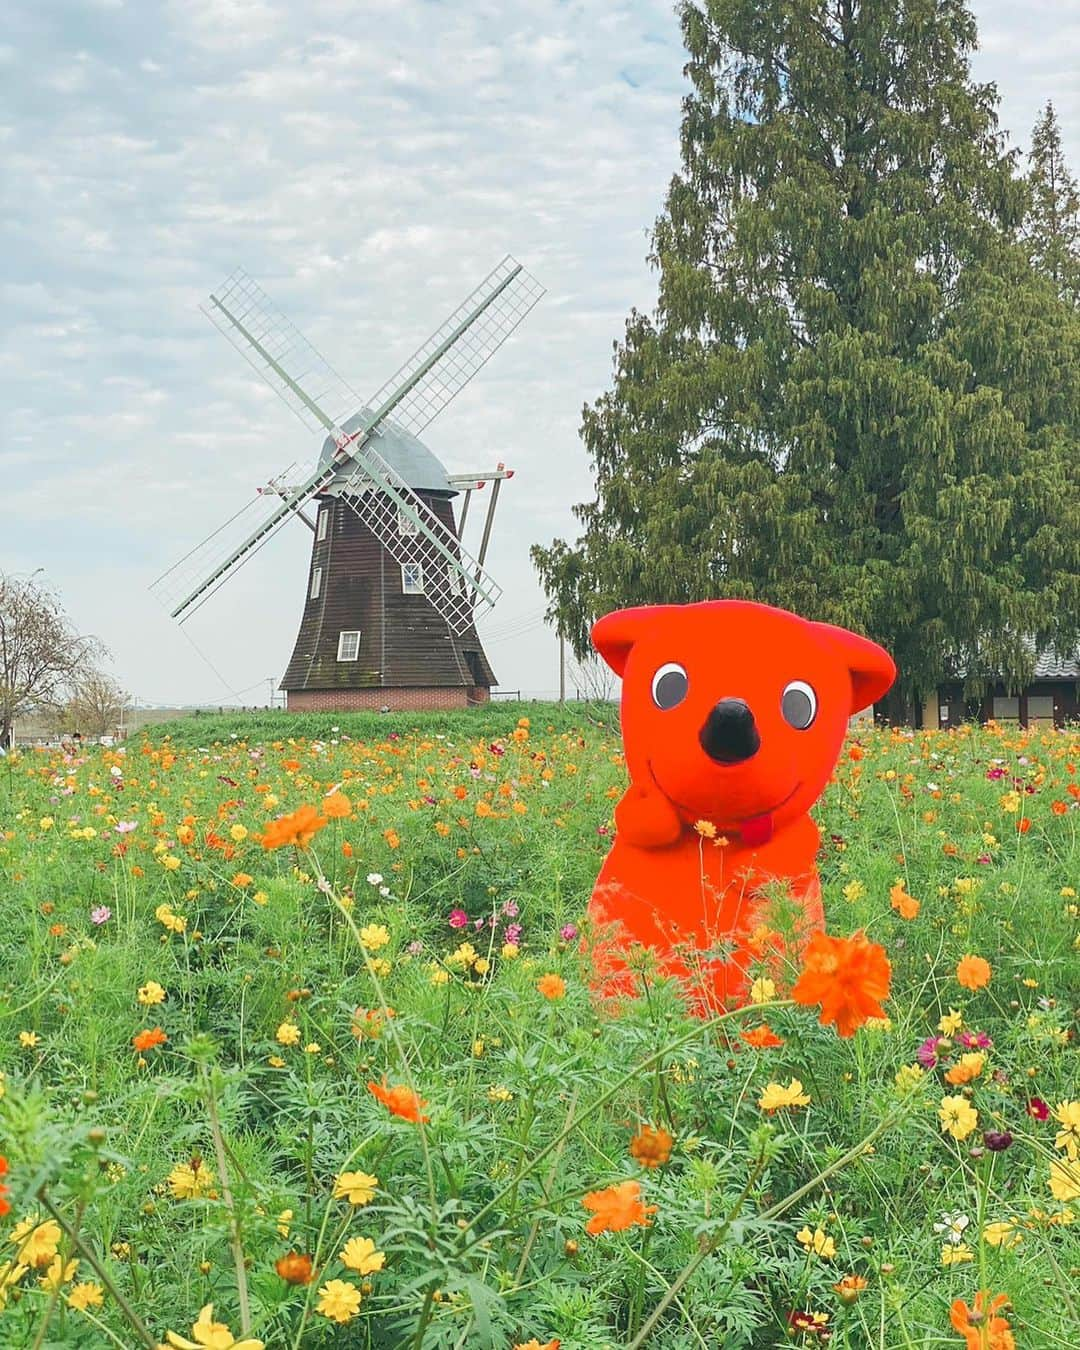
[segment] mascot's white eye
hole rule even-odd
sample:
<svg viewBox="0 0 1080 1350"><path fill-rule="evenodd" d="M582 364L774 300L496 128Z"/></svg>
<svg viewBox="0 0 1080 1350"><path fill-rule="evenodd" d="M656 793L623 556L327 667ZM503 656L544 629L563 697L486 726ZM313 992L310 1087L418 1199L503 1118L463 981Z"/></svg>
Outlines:
<svg viewBox="0 0 1080 1350"><path fill-rule="evenodd" d="M817 697L812 687L804 681L795 680L787 685L782 695L781 708L785 720L794 728L800 730L807 729L815 719L817 708Z"/></svg>
<svg viewBox="0 0 1080 1350"><path fill-rule="evenodd" d="M652 695L654 703L662 710L669 710L683 701L688 691L688 678L685 669L675 663L667 663L658 669L653 678L652 685Z"/></svg>

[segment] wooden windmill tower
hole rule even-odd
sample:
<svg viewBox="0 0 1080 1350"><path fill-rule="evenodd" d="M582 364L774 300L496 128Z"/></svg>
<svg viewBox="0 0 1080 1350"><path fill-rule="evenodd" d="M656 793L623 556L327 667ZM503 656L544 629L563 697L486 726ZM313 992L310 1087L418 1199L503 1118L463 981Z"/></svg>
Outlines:
<svg viewBox="0 0 1080 1350"><path fill-rule="evenodd" d="M500 486L511 470L451 476L418 436L492 355L539 299L544 289L508 256L373 397L363 401L243 271L233 274L203 311L309 428L327 433L317 464L299 473L292 466L270 481L251 503L161 577L152 587L183 623L290 518L300 519L314 534L303 613L291 660L281 683L290 709L319 709L459 707L486 700L495 680L476 633L475 612L494 605L502 591L483 567ZM490 481L493 487L477 559L467 552L461 541L471 495ZM455 522L452 499L464 492L462 510Z"/></svg>

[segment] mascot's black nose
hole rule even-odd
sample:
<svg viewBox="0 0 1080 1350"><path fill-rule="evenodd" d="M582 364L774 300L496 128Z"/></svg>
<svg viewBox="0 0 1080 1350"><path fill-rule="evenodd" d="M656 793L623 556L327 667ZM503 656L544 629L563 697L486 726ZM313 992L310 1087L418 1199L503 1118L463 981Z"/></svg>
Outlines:
<svg viewBox="0 0 1080 1350"><path fill-rule="evenodd" d="M746 760L756 753L761 743L751 710L744 700L736 698L724 698L718 702L711 711L699 734L699 741L706 754L717 763L732 764Z"/></svg>

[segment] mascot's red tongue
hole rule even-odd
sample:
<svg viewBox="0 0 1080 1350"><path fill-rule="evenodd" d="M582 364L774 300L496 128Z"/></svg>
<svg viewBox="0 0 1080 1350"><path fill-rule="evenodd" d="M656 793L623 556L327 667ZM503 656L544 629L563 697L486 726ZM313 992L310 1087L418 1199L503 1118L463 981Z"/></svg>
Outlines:
<svg viewBox="0 0 1080 1350"><path fill-rule="evenodd" d="M760 815L745 819L739 823L739 829L742 841L745 845L753 847L764 845L773 837L773 821L771 812L767 812Z"/></svg>

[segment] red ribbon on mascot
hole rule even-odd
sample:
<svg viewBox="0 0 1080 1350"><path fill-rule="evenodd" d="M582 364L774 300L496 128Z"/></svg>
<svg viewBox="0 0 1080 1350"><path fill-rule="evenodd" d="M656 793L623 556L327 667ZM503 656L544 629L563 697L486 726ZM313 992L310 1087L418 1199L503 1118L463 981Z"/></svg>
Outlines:
<svg viewBox="0 0 1080 1350"><path fill-rule="evenodd" d="M615 809L616 837L596 882L588 911L596 936L594 960L600 993L634 992L638 982L625 961L633 944L653 949L663 972L684 978L699 1012L708 1013L745 999L748 966L769 940L762 888L782 880L798 906L797 944L825 924L816 862L820 832L808 813L833 773L851 716L884 696L896 677L894 661L880 646L843 628L809 621L785 610L745 601L724 600L685 605L630 608L605 615L592 628L593 645L622 681L621 720L630 785Z"/></svg>

